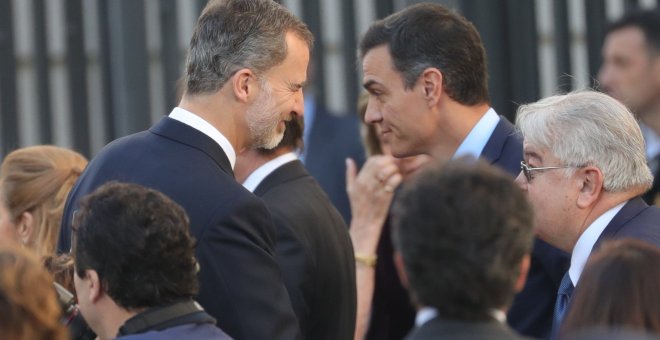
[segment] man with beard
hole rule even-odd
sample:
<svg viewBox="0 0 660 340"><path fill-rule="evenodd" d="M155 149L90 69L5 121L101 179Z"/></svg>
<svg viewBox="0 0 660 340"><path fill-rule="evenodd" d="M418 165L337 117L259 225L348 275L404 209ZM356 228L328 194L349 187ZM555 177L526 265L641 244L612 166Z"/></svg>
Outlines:
<svg viewBox="0 0 660 340"><path fill-rule="evenodd" d="M272 148L277 145L283 136L286 121L303 113L303 88L313 37L306 26L282 6L270 0L229 0L210 2L200 16L191 40L186 65L185 91L179 104L168 116L147 130L115 141L106 146L91 162L72 191L65 208L60 239L60 250L69 250L71 225L81 198L103 184L112 180L136 183L161 191L183 206L189 216L192 232L197 241L196 256L200 265L199 277L200 289L196 299L230 336L237 339L296 339L300 333L274 252L276 234L269 214L263 203L235 181L233 171L237 151L250 147Z"/></svg>

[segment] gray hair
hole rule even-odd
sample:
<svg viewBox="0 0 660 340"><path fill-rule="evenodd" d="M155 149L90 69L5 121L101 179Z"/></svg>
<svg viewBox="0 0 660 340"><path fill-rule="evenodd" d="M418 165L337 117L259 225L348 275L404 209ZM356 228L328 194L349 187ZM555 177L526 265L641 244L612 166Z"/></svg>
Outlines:
<svg viewBox="0 0 660 340"><path fill-rule="evenodd" d="M198 20L190 44L186 65L186 93L191 95L217 92L237 70L247 67L258 76L269 69L283 62L287 54L286 33L291 32L306 42L311 51L314 38L306 25L285 8L273 0L211 0L207 5Z"/></svg>
<svg viewBox="0 0 660 340"><path fill-rule="evenodd" d="M561 95L552 96L531 104L521 106L517 112L516 125L526 142L549 151L565 165L578 167L590 165L597 167L602 171L604 178L604 190L612 192L623 192L638 189L647 190L652 185L653 177L646 161L644 140L639 126L632 113L620 102L605 94L593 91L580 91Z"/></svg>

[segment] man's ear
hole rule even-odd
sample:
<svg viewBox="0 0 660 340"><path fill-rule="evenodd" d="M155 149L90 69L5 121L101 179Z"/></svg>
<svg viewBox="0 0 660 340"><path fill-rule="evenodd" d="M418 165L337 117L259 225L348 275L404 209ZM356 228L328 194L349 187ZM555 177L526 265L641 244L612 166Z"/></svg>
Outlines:
<svg viewBox="0 0 660 340"><path fill-rule="evenodd" d="M531 260L531 256L528 254L526 254L521 261L520 268L520 272L518 277L516 280L514 290L515 288L515 292L519 292L522 291L526 282L530 266Z"/></svg>
<svg viewBox="0 0 660 340"><path fill-rule="evenodd" d="M420 80L422 84L424 95L428 102L429 106L436 106L443 92L443 74L436 68L430 67L425 69L420 76Z"/></svg>
<svg viewBox="0 0 660 340"><path fill-rule="evenodd" d="M587 166L577 170L578 182L580 191L578 195L577 204L579 208L587 208L597 201L603 190L604 177L600 169L593 166Z"/></svg>
<svg viewBox="0 0 660 340"><path fill-rule="evenodd" d="M245 103L249 102L250 98L257 90L257 77L249 68L244 68L239 70L230 78L230 82L235 96L239 102Z"/></svg>
<svg viewBox="0 0 660 340"><path fill-rule="evenodd" d="M408 289L409 285L409 283L405 269L404 262L401 254L399 251L395 251L394 255L394 261L397 272L401 283L404 288Z"/></svg>
<svg viewBox="0 0 660 340"><path fill-rule="evenodd" d="M85 273L86 279L84 283L88 285L88 298L90 302L94 303L98 301L102 296L104 294L101 283L100 278L98 274L95 270L86 270Z"/></svg>
<svg viewBox="0 0 660 340"><path fill-rule="evenodd" d="M34 232L35 228L35 219L31 212L25 211L19 215L16 221L16 230L18 237L22 245L28 245L31 237Z"/></svg>

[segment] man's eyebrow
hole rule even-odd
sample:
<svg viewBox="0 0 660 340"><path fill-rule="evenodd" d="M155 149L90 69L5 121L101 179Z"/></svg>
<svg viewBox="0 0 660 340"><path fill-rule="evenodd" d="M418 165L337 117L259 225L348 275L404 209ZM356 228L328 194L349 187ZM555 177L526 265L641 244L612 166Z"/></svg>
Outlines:
<svg viewBox="0 0 660 340"><path fill-rule="evenodd" d="M371 79L370 79L363 84L363 89L364 87L367 91L368 90L375 85L378 84L375 80Z"/></svg>
<svg viewBox="0 0 660 340"><path fill-rule="evenodd" d="M302 81L304 82L296 83L290 82L288 83L288 87L293 90L298 90L305 87L307 85L307 81Z"/></svg>

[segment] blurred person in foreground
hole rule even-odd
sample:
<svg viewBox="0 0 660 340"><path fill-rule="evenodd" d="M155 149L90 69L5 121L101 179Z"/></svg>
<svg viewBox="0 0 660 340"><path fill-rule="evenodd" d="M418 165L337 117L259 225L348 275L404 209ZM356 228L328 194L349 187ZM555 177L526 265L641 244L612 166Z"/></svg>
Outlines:
<svg viewBox="0 0 660 340"><path fill-rule="evenodd" d="M633 238L605 242L589 259L581 276L580 284L575 290L570 309L561 329L561 338L570 339L577 331L599 328L609 329L614 334L621 329L648 333L660 337L660 294L658 294L660 285L660 247Z"/></svg>
<svg viewBox="0 0 660 340"><path fill-rule="evenodd" d="M64 206L67 196L87 164L85 157L74 151L60 147L48 145L40 145L21 148L10 152L4 159L0 167L0 238L21 244L31 250L39 257L55 256L56 248Z"/></svg>
<svg viewBox="0 0 660 340"><path fill-rule="evenodd" d="M0 247L0 338L14 340L62 340L69 339L67 331L60 322L61 314L61 308L57 301L56 293L52 283L53 279L44 269L34 254L25 249L21 249L17 245L3 244Z"/></svg>
<svg viewBox="0 0 660 340"><path fill-rule="evenodd" d="M351 242L345 222L317 181L307 171L296 155L303 146L303 117L297 117L287 122L283 139L278 146L272 149L248 149L238 154L235 171L237 180L263 200L272 215L277 232L276 253L292 303L305 339L326 339L330 340L351 339L354 333L356 308L355 267Z"/></svg>
<svg viewBox="0 0 660 340"><path fill-rule="evenodd" d="M660 247L660 208L649 206L642 200L641 195L648 190L653 179L645 158L644 142L639 126L631 112L620 102L605 94L592 91L582 91L561 95L552 96L533 103L521 106L518 112L516 124L524 140L524 160L521 164L521 171L516 181L526 193L535 209L535 223L537 235L551 244L571 254L570 268L565 274L557 292L553 323L553 334L556 335L566 312L569 308L573 289L580 284L580 278L585 264L592 251L597 249L605 240L628 237L642 239Z"/></svg>
<svg viewBox="0 0 660 340"><path fill-rule="evenodd" d="M140 184L162 192L184 207L190 219L191 230L197 240L196 255L200 265L198 301L229 335L238 339L299 339L300 331L275 254L276 231L265 204L235 181L233 169L237 152L247 148L273 148L280 142L285 130L285 122L303 114L303 89L313 38L307 26L281 5L271 0L215 0L208 3L198 20L191 40L186 63L185 89L178 106L149 129L111 142L93 159L72 191L65 208L60 246L63 251L69 248L71 225L82 197L106 182L115 180Z"/></svg>
<svg viewBox="0 0 660 340"><path fill-rule="evenodd" d="M522 154L522 142L515 133L514 126L490 106L485 50L475 26L462 16L442 5L425 3L413 5L374 23L361 40L359 53L364 73L363 87L370 93L365 118L367 123L379 126L382 139L389 143L392 155L397 158L425 154L439 160L469 155L484 159L510 173L512 177L518 173ZM533 251L530 271L526 286L516 297L509 311L507 320L512 327L523 334L538 337L548 336L551 329L554 295L568 264L568 255L537 238ZM366 339L396 339L409 329L393 329L400 325L385 318L373 318L383 314L373 313ZM377 254L377 244L366 244L364 248L355 246L356 257L381 258L391 254ZM389 299L403 289L376 294L373 299ZM382 176L392 173L383 171L374 181L387 180ZM415 313L411 311L408 319L412 320ZM401 313L397 311L389 311L391 315Z"/></svg>
<svg viewBox="0 0 660 340"><path fill-rule="evenodd" d="M188 219L183 208L161 193L136 184L111 182L102 186L83 199L80 210L74 222L73 253L75 267L74 282L82 315L100 339L231 339L214 325L216 321L202 309L192 298L198 291L197 262L194 256L194 239L190 234Z"/></svg>
<svg viewBox="0 0 660 340"><path fill-rule="evenodd" d="M506 310L510 305L515 294L523 288L528 272L533 241L533 217L531 205L509 175L483 161L478 161L469 156L443 164L439 162L428 167L405 186L395 202L393 238L396 250L395 261L403 283L408 287L417 309L416 327L406 339L522 339L506 322Z"/></svg>

